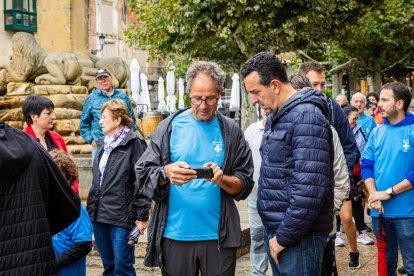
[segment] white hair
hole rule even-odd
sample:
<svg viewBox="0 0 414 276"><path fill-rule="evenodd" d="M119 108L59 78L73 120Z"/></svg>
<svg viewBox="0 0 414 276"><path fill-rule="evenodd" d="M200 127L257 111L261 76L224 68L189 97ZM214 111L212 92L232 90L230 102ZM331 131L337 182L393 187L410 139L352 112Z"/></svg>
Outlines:
<svg viewBox="0 0 414 276"><path fill-rule="evenodd" d="M362 97L364 102L367 103L367 101L365 95L360 92L358 92L354 94L353 95L351 99L352 102L354 99L354 98L361 97Z"/></svg>

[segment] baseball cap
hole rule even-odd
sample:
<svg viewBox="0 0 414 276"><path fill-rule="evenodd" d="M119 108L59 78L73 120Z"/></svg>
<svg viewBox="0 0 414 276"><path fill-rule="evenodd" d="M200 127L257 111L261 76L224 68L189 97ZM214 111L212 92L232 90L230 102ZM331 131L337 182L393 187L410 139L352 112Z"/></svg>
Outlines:
<svg viewBox="0 0 414 276"><path fill-rule="evenodd" d="M97 71L96 74L95 78L97 78L103 76L111 76L111 75L107 69L101 69Z"/></svg>

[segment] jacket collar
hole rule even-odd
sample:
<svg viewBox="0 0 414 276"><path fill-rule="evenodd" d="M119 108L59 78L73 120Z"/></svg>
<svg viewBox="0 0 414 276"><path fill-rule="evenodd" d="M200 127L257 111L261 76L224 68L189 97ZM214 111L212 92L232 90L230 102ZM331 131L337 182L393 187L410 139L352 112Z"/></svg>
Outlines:
<svg viewBox="0 0 414 276"><path fill-rule="evenodd" d="M125 136L122 140L118 145L117 147L124 145L125 145L131 140L135 138L138 138L142 140L144 139L137 134L134 131L130 130ZM102 147L103 147L104 143L104 140L105 136L102 136L97 142L97 146Z"/></svg>

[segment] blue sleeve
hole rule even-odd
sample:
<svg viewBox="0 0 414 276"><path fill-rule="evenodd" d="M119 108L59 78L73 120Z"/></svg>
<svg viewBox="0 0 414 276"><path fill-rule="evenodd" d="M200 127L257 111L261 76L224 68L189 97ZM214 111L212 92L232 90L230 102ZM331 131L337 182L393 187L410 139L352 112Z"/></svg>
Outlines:
<svg viewBox="0 0 414 276"><path fill-rule="evenodd" d="M413 187L414 185L414 169L412 170L407 174L406 179L410 182Z"/></svg>
<svg viewBox="0 0 414 276"><path fill-rule="evenodd" d="M88 214L86 210L82 205L81 208L80 215L79 217L75 222L70 225L68 229L73 243L89 241L92 241L92 225Z"/></svg>
<svg viewBox="0 0 414 276"><path fill-rule="evenodd" d="M327 197L332 197L333 202L333 188L331 160L333 157L333 146L331 143L331 130L328 122L316 114L312 113L302 113L302 116L298 116L297 123L293 126L292 141L292 157L294 164L294 168L292 174L290 189L291 198L283 220L278 228L276 235L278 243L286 247L296 244L305 236L309 229L318 218L322 207L326 204Z"/></svg>
<svg viewBox="0 0 414 276"><path fill-rule="evenodd" d="M91 107L92 107L91 103L90 96L88 96L84 104L80 120L80 134L83 139L90 145L93 139L92 135L91 116Z"/></svg>
<svg viewBox="0 0 414 276"><path fill-rule="evenodd" d="M373 142L375 135L376 134L372 134L368 140L361 158L361 176L363 180L365 180L369 178L374 178L374 163L375 165L374 159L375 161L374 154L374 146Z"/></svg>

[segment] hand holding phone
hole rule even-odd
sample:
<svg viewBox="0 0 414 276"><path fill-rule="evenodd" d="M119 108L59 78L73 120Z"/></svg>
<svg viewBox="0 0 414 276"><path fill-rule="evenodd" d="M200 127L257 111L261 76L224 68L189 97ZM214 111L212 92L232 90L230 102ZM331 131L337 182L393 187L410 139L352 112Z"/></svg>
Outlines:
<svg viewBox="0 0 414 276"><path fill-rule="evenodd" d="M210 179L214 177L214 174L212 168L208 167L192 167L189 169L194 170L197 172L197 177L195 178L199 178Z"/></svg>

